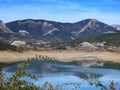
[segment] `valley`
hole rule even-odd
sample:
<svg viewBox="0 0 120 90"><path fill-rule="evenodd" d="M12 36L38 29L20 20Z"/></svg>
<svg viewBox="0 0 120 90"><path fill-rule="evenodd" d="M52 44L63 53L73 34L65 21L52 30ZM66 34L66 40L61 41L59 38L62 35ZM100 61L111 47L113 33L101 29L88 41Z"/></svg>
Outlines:
<svg viewBox="0 0 120 90"><path fill-rule="evenodd" d="M1 21L0 26L0 41L1 46L0 51L0 62L14 62L28 60L29 58L33 58L37 55L42 55L44 56L53 57L60 61L66 62L70 62L76 60L98 60L111 61L120 63L120 32L114 27L104 23L96 19L87 19L73 23L66 23L51 21L39 19L38 20L30 19L26 19L24 20L19 20L11 22L6 23L6 24ZM97 58L91 58L92 56Z"/></svg>
<svg viewBox="0 0 120 90"><path fill-rule="evenodd" d="M120 90L120 0L66 0L0 0L0 90Z"/></svg>

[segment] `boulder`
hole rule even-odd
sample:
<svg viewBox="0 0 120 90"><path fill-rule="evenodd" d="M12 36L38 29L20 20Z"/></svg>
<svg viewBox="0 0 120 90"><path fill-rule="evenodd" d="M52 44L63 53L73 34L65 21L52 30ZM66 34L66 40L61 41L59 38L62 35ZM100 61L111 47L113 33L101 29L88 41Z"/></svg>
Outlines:
<svg viewBox="0 0 120 90"><path fill-rule="evenodd" d="M97 50L97 47L94 45L88 42L82 42L80 45L80 47L82 50L93 51Z"/></svg>
<svg viewBox="0 0 120 90"><path fill-rule="evenodd" d="M26 42L24 41L14 41L10 44L17 47L22 47L26 45Z"/></svg>

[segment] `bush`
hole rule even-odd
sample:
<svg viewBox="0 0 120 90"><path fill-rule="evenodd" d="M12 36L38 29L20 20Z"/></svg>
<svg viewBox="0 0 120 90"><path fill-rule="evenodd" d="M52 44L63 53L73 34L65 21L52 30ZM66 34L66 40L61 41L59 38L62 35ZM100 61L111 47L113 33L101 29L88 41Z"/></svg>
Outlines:
<svg viewBox="0 0 120 90"><path fill-rule="evenodd" d="M32 79L36 80L37 78L34 76L26 72L26 68L27 64L23 64L19 65L18 69L15 74L16 75L12 75L12 76L8 78L4 77L7 76L1 72L3 71L1 69L0 78L0 90L39 90L39 87L36 86L32 83L30 83L24 80L20 80L21 78L26 76L31 78Z"/></svg>
<svg viewBox="0 0 120 90"><path fill-rule="evenodd" d="M10 44L6 42L0 41L0 51L5 50L10 50L19 52L23 52L23 48L19 48L15 46L11 45Z"/></svg>
<svg viewBox="0 0 120 90"><path fill-rule="evenodd" d="M57 48L58 49L62 50L66 50L67 49L66 46L61 44L62 45L58 45Z"/></svg>

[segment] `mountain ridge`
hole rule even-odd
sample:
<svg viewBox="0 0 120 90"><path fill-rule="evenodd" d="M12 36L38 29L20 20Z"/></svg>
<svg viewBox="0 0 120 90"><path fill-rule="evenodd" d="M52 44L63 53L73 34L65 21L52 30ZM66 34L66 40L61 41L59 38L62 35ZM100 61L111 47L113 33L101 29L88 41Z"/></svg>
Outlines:
<svg viewBox="0 0 120 90"><path fill-rule="evenodd" d="M3 22L3 21L0 20L0 33L13 33Z"/></svg>
<svg viewBox="0 0 120 90"><path fill-rule="evenodd" d="M119 31L115 29L115 28L100 21L95 19L87 19L73 23L65 23L53 21L51 21L40 19L25 19L23 20L18 20L11 22L6 23L6 26L14 32L19 34L20 36L21 34L19 32L23 31L22 32L22 35L24 35L28 34L26 35L30 36L35 39L43 40L58 41L58 42L61 41L66 41L71 40L75 38L86 37L88 37L101 34L107 33L112 32L110 33L115 33Z"/></svg>
<svg viewBox="0 0 120 90"><path fill-rule="evenodd" d="M120 25L116 24L112 25L113 27L120 31Z"/></svg>

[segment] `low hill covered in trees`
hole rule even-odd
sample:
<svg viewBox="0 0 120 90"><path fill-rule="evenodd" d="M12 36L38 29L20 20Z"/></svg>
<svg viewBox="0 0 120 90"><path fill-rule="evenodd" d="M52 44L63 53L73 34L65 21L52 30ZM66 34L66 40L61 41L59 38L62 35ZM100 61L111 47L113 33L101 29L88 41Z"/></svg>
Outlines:
<svg viewBox="0 0 120 90"><path fill-rule="evenodd" d="M11 45L8 43L0 40L0 51L7 50L16 51L21 52L22 50L22 48L18 48L12 45Z"/></svg>
<svg viewBox="0 0 120 90"><path fill-rule="evenodd" d="M91 43L98 42L105 42L106 46L107 45L120 46L120 33L108 33L104 34L91 37L83 38L79 38L69 42L69 44L72 44L70 45L74 44L78 44L86 41Z"/></svg>

